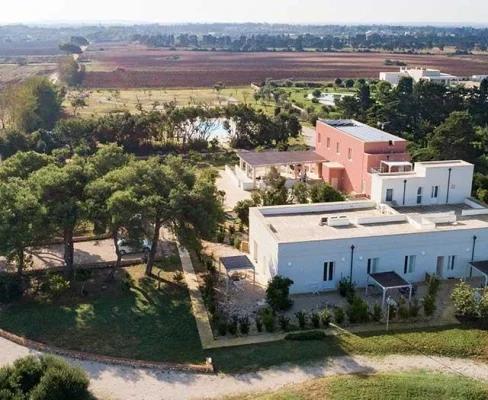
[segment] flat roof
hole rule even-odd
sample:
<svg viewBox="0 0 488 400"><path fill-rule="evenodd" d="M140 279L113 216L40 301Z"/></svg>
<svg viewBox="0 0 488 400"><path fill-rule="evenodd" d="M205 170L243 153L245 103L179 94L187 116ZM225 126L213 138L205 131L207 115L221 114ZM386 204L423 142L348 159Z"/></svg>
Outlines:
<svg viewBox="0 0 488 400"><path fill-rule="evenodd" d="M394 271L385 272L372 273L368 275L373 279L382 287L386 289L390 288L409 287L411 286L411 284Z"/></svg>
<svg viewBox="0 0 488 400"><path fill-rule="evenodd" d="M251 208L250 213L257 213L263 224L271 233L278 243L287 243L343 239L382 236L389 236L405 234L450 231L470 229L488 229L488 214L486 208L475 209L466 204L446 204L426 206L399 207L393 208L383 203L377 206L375 202L368 200L358 200L332 203L327 203ZM466 210L468 214L463 215ZM326 218L327 222L323 223Z"/></svg>
<svg viewBox="0 0 488 400"><path fill-rule="evenodd" d="M364 142L386 142L390 141L397 142L402 142L406 140L399 137L351 119L342 119L340 120L318 120L321 122L332 127L350 135Z"/></svg>
<svg viewBox="0 0 488 400"><path fill-rule="evenodd" d="M219 260L227 271L235 270L254 269L254 265L253 264L246 255L239 255L237 256L233 256L223 257L219 258Z"/></svg>
<svg viewBox="0 0 488 400"><path fill-rule="evenodd" d="M260 152L246 152L242 151L237 153L238 157L248 164L252 167L257 167L278 165L299 164L313 163L317 162L318 163L325 162L328 160L314 151L301 151L279 152L272 151Z"/></svg>
<svg viewBox="0 0 488 400"><path fill-rule="evenodd" d="M488 277L488 261L479 261L475 262L470 262L469 264L473 266L474 268L478 270L485 275L487 275Z"/></svg>

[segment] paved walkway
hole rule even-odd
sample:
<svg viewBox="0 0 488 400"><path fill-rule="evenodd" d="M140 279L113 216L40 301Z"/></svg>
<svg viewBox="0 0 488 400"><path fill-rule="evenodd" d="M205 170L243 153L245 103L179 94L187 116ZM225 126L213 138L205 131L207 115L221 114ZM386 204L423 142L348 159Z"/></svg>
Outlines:
<svg viewBox="0 0 488 400"><path fill-rule="evenodd" d="M178 372L165 372L108 365L98 363L66 359L71 363L80 366L87 371L91 379L91 390L101 398L123 400L160 400L169 399L173 400L215 398L249 392L257 392L277 389L285 385L301 383L314 378L353 373L404 371L416 368L452 374L459 374L488 382L488 364L478 363L470 360L420 356L403 356L394 355L381 358L360 356L350 356L335 358L305 366L285 366L272 368L261 372L232 375L201 375ZM7 365L17 358L36 353L26 348L0 338L0 365Z"/></svg>
<svg viewBox="0 0 488 400"><path fill-rule="evenodd" d="M238 202L242 200L251 199L251 192L245 191L238 187L235 183L224 170L221 170L217 179L216 183L218 190L223 190L226 194L225 196L224 207L226 211L232 210ZM235 166L231 165L232 169Z"/></svg>

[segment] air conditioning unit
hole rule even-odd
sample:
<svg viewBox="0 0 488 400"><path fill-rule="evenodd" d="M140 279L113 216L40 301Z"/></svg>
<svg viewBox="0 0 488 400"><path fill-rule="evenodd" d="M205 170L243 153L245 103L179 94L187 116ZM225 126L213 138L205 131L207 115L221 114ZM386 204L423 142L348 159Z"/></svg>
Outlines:
<svg viewBox="0 0 488 400"><path fill-rule="evenodd" d="M328 224L328 217L321 217L319 222L319 226L329 225Z"/></svg>

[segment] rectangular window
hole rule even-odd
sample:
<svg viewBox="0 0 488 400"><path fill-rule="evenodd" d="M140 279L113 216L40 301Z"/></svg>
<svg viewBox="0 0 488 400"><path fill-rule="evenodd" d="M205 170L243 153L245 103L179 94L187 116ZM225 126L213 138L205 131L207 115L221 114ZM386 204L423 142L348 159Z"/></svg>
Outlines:
<svg viewBox="0 0 488 400"><path fill-rule="evenodd" d="M431 191L431 198L438 198L438 196L439 186L432 186Z"/></svg>
<svg viewBox="0 0 488 400"><path fill-rule="evenodd" d="M317 133L318 137L318 142L320 145L321 141L321 132L319 132Z"/></svg>
<svg viewBox="0 0 488 400"><path fill-rule="evenodd" d="M367 269L367 273L369 274L378 272L379 258L370 258L369 260L368 258Z"/></svg>
<svg viewBox="0 0 488 400"><path fill-rule="evenodd" d="M455 260L456 256L454 255L450 256L448 256L447 269L448 270L453 271L454 269L455 264Z"/></svg>
<svg viewBox="0 0 488 400"><path fill-rule="evenodd" d="M330 139L328 136L327 141L327 148L330 149Z"/></svg>
<svg viewBox="0 0 488 400"><path fill-rule="evenodd" d="M423 189L422 187L418 187L417 194L417 205L423 204L422 203L422 193Z"/></svg>
<svg viewBox="0 0 488 400"><path fill-rule="evenodd" d="M416 257L415 255L411 255L409 256L405 256L404 268L404 272L405 274L409 273L413 273L415 270Z"/></svg>
<svg viewBox="0 0 488 400"><path fill-rule="evenodd" d="M323 276L323 280L326 281L331 281L333 280L334 270L334 262L325 262L324 265Z"/></svg>
<svg viewBox="0 0 488 400"><path fill-rule="evenodd" d="M386 197L385 201L389 202L393 201L393 189L387 189L386 192Z"/></svg>
<svg viewBox="0 0 488 400"><path fill-rule="evenodd" d="M348 159L351 160L352 160L352 148L349 148L348 151Z"/></svg>
<svg viewBox="0 0 488 400"><path fill-rule="evenodd" d="M340 154L340 144L338 141L336 144L336 153L339 154Z"/></svg>

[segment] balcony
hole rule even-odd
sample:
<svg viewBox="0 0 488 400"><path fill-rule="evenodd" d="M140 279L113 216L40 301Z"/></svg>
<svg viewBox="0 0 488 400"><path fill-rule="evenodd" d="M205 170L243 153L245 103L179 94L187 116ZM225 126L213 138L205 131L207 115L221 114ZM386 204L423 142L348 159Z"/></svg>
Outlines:
<svg viewBox="0 0 488 400"><path fill-rule="evenodd" d="M374 174L398 174L413 173L413 163L406 161L381 161L380 167L372 167L370 172Z"/></svg>

